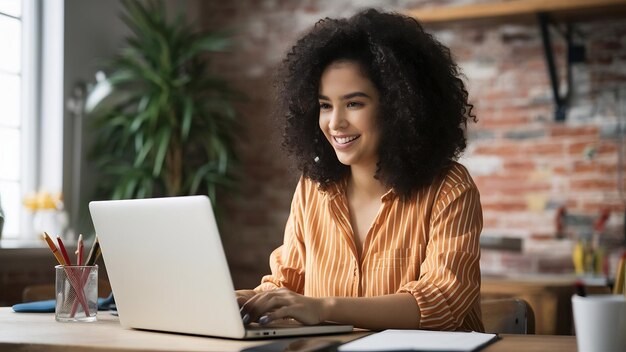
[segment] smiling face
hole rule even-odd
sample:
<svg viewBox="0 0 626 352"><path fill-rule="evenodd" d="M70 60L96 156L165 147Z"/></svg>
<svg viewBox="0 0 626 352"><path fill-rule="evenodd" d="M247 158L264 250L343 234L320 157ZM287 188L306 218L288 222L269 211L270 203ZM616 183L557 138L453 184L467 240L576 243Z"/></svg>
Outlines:
<svg viewBox="0 0 626 352"><path fill-rule="evenodd" d="M323 71L320 82L319 99L320 108L319 123L320 128L334 149L339 161L343 164L353 167L362 167L375 169L378 161L378 150L380 134L377 124L379 105L379 95L378 91L370 79L365 76L359 63L352 61L338 61L331 64Z"/></svg>

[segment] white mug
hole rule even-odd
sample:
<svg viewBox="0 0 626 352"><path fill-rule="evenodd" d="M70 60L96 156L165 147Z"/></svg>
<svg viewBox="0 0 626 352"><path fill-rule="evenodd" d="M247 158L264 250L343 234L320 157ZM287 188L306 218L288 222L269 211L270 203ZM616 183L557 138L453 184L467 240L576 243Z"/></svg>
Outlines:
<svg viewBox="0 0 626 352"><path fill-rule="evenodd" d="M572 303L578 351L583 352L626 352L626 297L623 295L592 295L585 297L574 295L572 298Z"/></svg>

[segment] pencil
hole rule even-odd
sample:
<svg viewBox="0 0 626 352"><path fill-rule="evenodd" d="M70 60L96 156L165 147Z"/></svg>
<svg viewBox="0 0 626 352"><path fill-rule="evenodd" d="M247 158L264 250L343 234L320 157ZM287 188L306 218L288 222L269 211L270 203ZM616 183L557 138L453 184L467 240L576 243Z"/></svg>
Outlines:
<svg viewBox="0 0 626 352"><path fill-rule="evenodd" d="M50 237L45 231L42 235L43 238L46 242L55 257L60 265L66 265L66 263L64 259L61 254L60 254L58 249Z"/></svg>
<svg viewBox="0 0 626 352"><path fill-rule="evenodd" d="M98 236L96 235L92 246L85 265L89 266L93 266L97 260L101 253Z"/></svg>
<svg viewBox="0 0 626 352"><path fill-rule="evenodd" d="M621 257L618 263L616 271L615 281L613 289L613 294L626 294L625 288L626 286L625 280L626 278L626 252L624 252Z"/></svg>
<svg viewBox="0 0 626 352"><path fill-rule="evenodd" d="M66 262L66 265L72 265L71 261L66 250L62 240L59 235L58 237L57 235L57 241L59 245L59 248Z"/></svg>
<svg viewBox="0 0 626 352"><path fill-rule="evenodd" d="M100 250L99 241L97 236L95 236L94 242L88 255L84 266L93 266L97 260L100 255L101 251ZM80 281L81 285L85 285L89 275L89 271L84 271L81 277L80 276ZM71 316L74 316L78 306L78 302L75 301L72 307ZM79 239L80 241L80 236Z"/></svg>
<svg viewBox="0 0 626 352"><path fill-rule="evenodd" d="M81 266L83 263L82 256L83 258L83 236L84 235L80 234L78 239L77 248L77 265Z"/></svg>

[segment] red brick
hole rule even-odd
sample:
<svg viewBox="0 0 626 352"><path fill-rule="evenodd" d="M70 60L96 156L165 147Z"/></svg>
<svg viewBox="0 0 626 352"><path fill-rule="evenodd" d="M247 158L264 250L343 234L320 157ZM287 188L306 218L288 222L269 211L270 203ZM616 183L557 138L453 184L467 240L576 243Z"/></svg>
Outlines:
<svg viewBox="0 0 626 352"><path fill-rule="evenodd" d="M527 124L531 121L529 116L522 116L518 117L512 116L494 115L489 118L485 118L481 115L477 115L479 119L479 124L481 128L490 129L508 129L518 127L518 126Z"/></svg>
<svg viewBox="0 0 626 352"><path fill-rule="evenodd" d="M476 182L478 188L482 196L489 197L506 196L511 197L515 197L515 203L526 204L526 197L531 194L548 194L551 190L552 186L548 183L527 183L529 182L514 184L510 184L498 186L489 183L480 182ZM524 209L526 208L525 204Z"/></svg>
<svg viewBox="0 0 626 352"><path fill-rule="evenodd" d="M515 92L499 90L493 90L480 97L482 101L482 99L486 100L490 100L509 99L515 97Z"/></svg>
<svg viewBox="0 0 626 352"><path fill-rule="evenodd" d="M522 172L525 173L535 169L536 166L534 162L530 161L527 159L517 160L505 159L503 166L505 172L510 173L518 173Z"/></svg>
<svg viewBox="0 0 626 352"><path fill-rule="evenodd" d="M524 145L523 149L523 153L529 156L547 156L562 157L564 153L565 149L564 144L560 142L548 141L533 141L532 143L528 143Z"/></svg>
<svg viewBox="0 0 626 352"><path fill-rule="evenodd" d="M600 142L597 150L597 154L598 156L609 155L617 155L618 150L618 146L617 143L610 141L603 141L601 142Z"/></svg>
<svg viewBox="0 0 626 352"><path fill-rule="evenodd" d="M600 178L604 175L598 174L596 178L575 179L570 181L570 189L573 191L577 191L581 190L588 191L611 191L617 189L617 180L613 179Z"/></svg>
<svg viewBox="0 0 626 352"><path fill-rule="evenodd" d="M572 166L572 171L577 174L585 173L598 172L601 170L601 165L598 163L591 161L575 161Z"/></svg>
<svg viewBox="0 0 626 352"><path fill-rule="evenodd" d="M585 152L590 149L596 149L596 153L599 147L598 144L598 139L589 139L581 140L570 142L567 148L567 153L576 157L583 157Z"/></svg>
<svg viewBox="0 0 626 352"><path fill-rule="evenodd" d="M596 159L592 159L594 160L574 161L572 164L572 172L578 174L593 173L597 173L605 176L617 173L617 159L615 162L603 161L599 161ZM626 164L624 167L624 171L626 171Z"/></svg>
<svg viewBox="0 0 626 352"><path fill-rule="evenodd" d="M524 175L515 174L511 174L506 176L502 175L490 175L478 176L474 177L474 180L477 185L479 185L479 190L483 186L490 189L509 189L516 188L528 181L528 177Z"/></svg>
<svg viewBox="0 0 626 352"><path fill-rule="evenodd" d="M483 227L486 228L494 228L498 227L499 221L499 219L495 217L484 217L483 220Z"/></svg>
<svg viewBox="0 0 626 352"><path fill-rule="evenodd" d="M595 200L581 200L582 206L583 211L590 212L596 212L598 213L604 209L608 209L612 212L623 213L626 209L624 202L618 199L601 201Z"/></svg>
<svg viewBox="0 0 626 352"><path fill-rule="evenodd" d="M590 125L586 126L579 126L575 127L563 125L554 125L550 127L550 134L554 137L564 137L562 136L571 137L598 137L599 127Z"/></svg>
<svg viewBox="0 0 626 352"><path fill-rule="evenodd" d="M500 109L500 112L501 116L506 117L526 117L531 114L529 112L529 108L525 107L505 106Z"/></svg>
<svg viewBox="0 0 626 352"><path fill-rule="evenodd" d="M565 205L566 208L568 212L573 212L580 211L579 203L576 199L568 198L564 205Z"/></svg>
<svg viewBox="0 0 626 352"><path fill-rule="evenodd" d="M486 143L475 146L477 147L474 150L474 154L479 155L509 156L513 156L520 153L520 148L516 145L509 143L494 143L484 144Z"/></svg>
<svg viewBox="0 0 626 352"><path fill-rule="evenodd" d="M543 73L545 72L546 66L545 60L541 57L542 58L538 57L533 59L529 59L524 65L527 69L532 70L536 72L539 71Z"/></svg>
<svg viewBox="0 0 626 352"><path fill-rule="evenodd" d="M492 203L485 202L481 200L482 205L484 210L488 211L491 210L506 211L510 211L527 210L527 203L522 200L514 200L500 201Z"/></svg>

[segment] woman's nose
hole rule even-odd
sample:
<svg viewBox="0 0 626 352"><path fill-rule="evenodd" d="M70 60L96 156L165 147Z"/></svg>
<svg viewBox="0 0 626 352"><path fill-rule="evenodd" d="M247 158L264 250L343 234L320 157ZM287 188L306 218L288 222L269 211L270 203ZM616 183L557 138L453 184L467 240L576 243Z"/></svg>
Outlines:
<svg viewBox="0 0 626 352"><path fill-rule="evenodd" d="M329 128L332 130L339 130L344 128L347 127L347 121L345 118L344 112L340 109L336 109L332 112L331 117L329 123Z"/></svg>

